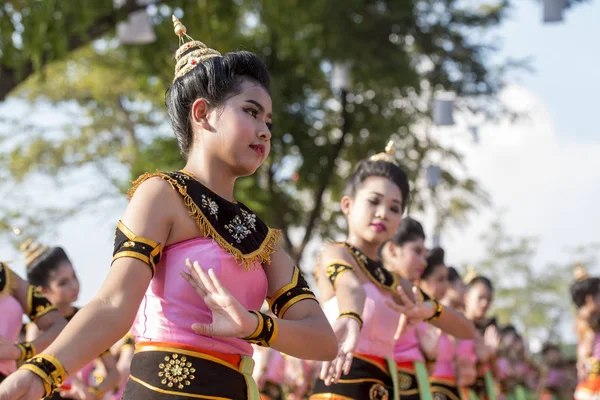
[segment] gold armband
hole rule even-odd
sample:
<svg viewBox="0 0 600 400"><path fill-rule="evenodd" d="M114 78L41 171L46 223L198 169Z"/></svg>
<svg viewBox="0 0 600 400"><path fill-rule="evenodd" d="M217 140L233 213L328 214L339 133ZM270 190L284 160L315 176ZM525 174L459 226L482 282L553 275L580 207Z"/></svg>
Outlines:
<svg viewBox="0 0 600 400"><path fill-rule="evenodd" d="M282 318L288 309L300 301L308 299L318 302L314 294L310 289L302 274L297 266L294 265L292 281L278 290L272 298L267 298L267 301L273 314L278 318Z"/></svg>
<svg viewBox="0 0 600 400"><path fill-rule="evenodd" d="M347 311L340 313L337 319L345 318L349 318L353 319L357 321L359 325L359 328L362 329L363 323L362 317L357 312L351 311Z"/></svg>
<svg viewBox="0 0 600 400"><path fill-rule="evenodd" d="M119 258L128 257L140 260L150 267L153 277L156 269L156 266L160 260L162 253L163 245L149 239L136 235L119 220L115 235L113 257L112 262Z"/></svg>
<svg viewBox="0 0 600 400"><path fill-rule="evenodd" d="M24 361L31 358L36 355L36 351L35 348L31 342L22 342L15 345L20 349L21 353L21 354L17 361Z"/></svg>
<svg viewBox="0 0 600 400"><path fill-rule="evenodd" d="M251 312L255 314L258 319L258 323L257 327L253 333L249 336L243 339L250 343L265 347L270 347L271 342L272 342L276 339L278 332L277 320L261 312L252 310Z"/></svg>
<svg viewBox="0 0 600 400"><path fill-rule="evenodd" d="M38 289L30 285L27 292L27 308L26 312L29 318L33 322L35 322L41 317L49 312L57 309L47 298L38 291Z"/></svg>
<svg viewBox="0 0 600 400"><path fill-rule="evenodd" d="M444 306L437 301L438 300L431 299L431 301L434 306L434 314L430 317L424 320L426 322L430 322L436 320L440 318L444 310Z"/></svg>
<svg viewBox="0 0 600 400"><path fill-rule="evenodd" d="M335 283L338 277L345 272L354 271L354 268L350 264L345 261L341 260L336 260L329 263L326 267L326 275L335 290Z"/></svg>
<svg viewBox="0 0 600 400"><path fill-rule="evenodd" d="M35 356L24 363L19 369L28 370L39 376L42 380L45 392L43 397L50 397L56 388L57 388L63 384L66 378L67 374L59 360L54 356L46 354L42 354Z"/></svg>

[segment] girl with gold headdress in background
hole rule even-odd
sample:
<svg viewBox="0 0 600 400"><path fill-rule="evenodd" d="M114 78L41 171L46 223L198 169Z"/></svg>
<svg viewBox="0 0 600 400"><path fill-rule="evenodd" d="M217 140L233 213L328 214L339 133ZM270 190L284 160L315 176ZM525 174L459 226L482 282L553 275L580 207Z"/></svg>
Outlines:
<svg viewBox="0 0 600 400"><path fill-rule="evenodd" d="M578 336L577 353L577 365L580 381L576 389L574 397L577 400L597 399L600 395L600 278L590 276L582 265L578 264L575 269L575 280L570 289L572 300L576 307L576 332Z"/></svg>
<svg viewBox="0 0 600 400"><path fill-rule="evenodd" d="M392 142L384 152L359 162L347 183L341 202L341 208L346 217L348 228L348 235L345 242L328 244L320 255L316 271L317 284L327 314L338 336L339 342L338 358L333 363L324 363L318 380L315 385L311 399L392 399L398 396L396 365L393 360L394 338L402 311L411 321L436 320L436 324L448 324L448 317L435 301L412 300L412 284L406 281L401 281L385 268L378 254L380 247L388 241L399 225L409 199L409 186L407 177L396 161ZM469 325L463 330L459 323L455 330L460 335L469 336Z"/></svg>
<svg viewBox="0 0 600 400"><path fill-rule="evenodd" d="M38 399L50 393L63 382L68 372L76 371L122 337L131 327L136 343L128 381L123 396L124 400L151 400L193 398L258 400L259 396L253 374L252 343L268 346L295 357L325 361L333 359L338 351L335 335L299 270L279 246L280 232L269 227L245 205L235 200L234 188L237 178L254 174L269 155L272 124L272 102L269 90L269 74L263 62L253 53L242 51L222 55L199 41L192 40L179 20L172 17L181 45L176 53L175 79L166 92L165 101L171 124L187 162L183 170L141 175L129 193L130 202L116 230L112 268L99 292L92 301L78 312L61 335L44 353L33 358L0 386L0 400ZM271 308L271 315L258 311L267 297Z"/></svg>
<svg viewBox="0 0 600 400"><path fill-rule="evenodd" d="M1 317L0 330L0 383L9 375L16 371L18 362L22 362L36 355L36 353L45 349L57 336L67 323L58 311L35 287L30 285L15 273L4 263L0 263L0 313ZM45 333L34 340L18 342L22 326L23 313L27 315L29 320Z"/></svg>
<svg viewBox="0 0 600 400"><path fill-rule="evenodd" d="M48 248L30 239L21 245L21 250L24 251L27 276L29 283L37 288L58 310L67 321L71 320L80 309L74 305L78 298L80 289L79 280L71 262L63 248L59 247ZM60 388L65 395L84 400L103 399L105 394L112 391L117 385L119 376L116 367L116 361L108 349L99 355L97 359L89 363L63 384ZM42 333L36 325L27 324L26 340L34 340ZM101 382L95 382L93 373L99 366L105 373ZM50 399L55 400L63 398L57 391Z"/></svg>

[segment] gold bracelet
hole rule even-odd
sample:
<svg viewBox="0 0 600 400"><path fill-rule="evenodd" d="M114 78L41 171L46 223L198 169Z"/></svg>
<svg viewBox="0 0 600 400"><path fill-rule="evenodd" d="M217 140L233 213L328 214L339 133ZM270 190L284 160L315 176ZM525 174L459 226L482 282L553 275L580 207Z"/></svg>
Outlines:
<svg viewBox="0 0 600 400"><path fill-rule="evenodd" d="M255 330L252 334L247 337L243 339L251 343L256 344L260 346L266 347L270 347L270 345L276 338L278 334L278 325L276 320L268 315L258 311L251 310L250 312L256 315L258 319L258 324Z"/></svg>
<svg viewBox="0 0 600 400"><path fill-rule="evenodd" d="M58 359L52 355L46 354L39 354L26 361L19 369L28 370L39 376L42 380L45 392L43 397L47 397L51 396L55 389L62 385L65 380L66 380L67 374L64 368Z"/></svg>
<svg viewBox="0 0 600 400"><path fill-rule="evenodd" d="M359 325L359 329L362 329L363 325L363 321L361 317L357 312L351 311L346 311L341 313L340 313L337 319L345 318L349 318L353 319L357 321Z"/></svg>
<svg viewBox="0 0 600 400"><path fill-rule="evenodd" d="M424 320L426 322L430 322L436 320L440 318L444 310L444 306L441 304L436 300L432 299L431 302L433 303L434 307L434 314L430 317Z"/></svg>
<svg viewBox="0 0 600 400"><path fill-rule="evenodd" d="M21 352L21 354L17 360L18 361L24 361L31 358L36 355L36 351L34 345L30 342L22 342L15 345Z"/></svg>

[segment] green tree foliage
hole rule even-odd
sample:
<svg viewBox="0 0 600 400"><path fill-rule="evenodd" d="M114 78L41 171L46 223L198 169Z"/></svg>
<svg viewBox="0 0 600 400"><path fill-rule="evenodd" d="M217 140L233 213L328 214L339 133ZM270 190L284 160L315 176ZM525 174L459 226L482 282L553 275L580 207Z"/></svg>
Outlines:
<svg viewBox="0 0 600 400"><path fill-rule="evenodd" d="M287 247L299 261L310 238L316 235L330 237L344 230L337 205L344 182L358 160L383 149L390 136L397 141L397 156L413 181L411 211L434 205L442 223L463 222L470 211L488 202L485 192L462 168L462 155L432 139L430 116L433 93L441 89L455 92L460 111L492 118L504 114L495 97L503 86L503 74L511 62L495 66L490 60L496 50L492 30L506 18L509 1L468 3L456 0L406 1L259 1L162 1L148 7L158 40L145 46L122 46L114 37L114 28L85 38L96 40L67 54L72 47L55 43L62 35L46 36L50 47L61 48L35 64L32 55L18 55L34 65L47 65L18 88L15 96L33 102L50 101L61 109L73 105L78 116L57 133L38 130L16 142L2 158L13 179L22 180L38 173L57 174L91 165L100 170L122 193L128 180L147 170L179 168L183 165L168 127L161 96L171 80L177 43L169 17L174 11L188 28L188 34L223 52L241 49L253 50L266 61L272 74L275 131L269 161L255 176L239 181L237 197L274 225L284 229ZM331 64L338 62L351 64L351 83L343 100L330 86ZM98 2L99 6L78 12L94 14L77 19L77 11L64 9L63 14L80 23L79 30L89 32L99 17L109 12L108 2ZM445 159L441 183L434 189L427 189L423 170L435 157ZM38 1L11 2L14 15L39 8ZM301 227L301 238L290 237L290 228ZM3 29L1 50L6 53L7 35ZM19 63L15 61L1 67L16 69ZM28 34L39 39L40 33L32 29ZM71 3L48 1L56 6ZM23 20L28 30L33 22Z"/></svg>
<svg viewBox="0 0 600 400"><path fill-rule="evenodd" d="M475 264L475 269L478 274L486 276L493 282L495 291L493 308L500 324L515 324L527 338L535 337L541 340L558 340L561 336L561 328L567 327L572 320L573 309L569 292L569 288L573 281L574 266L576 261L581 262L589 268L595 264L595 257L599 247L593 244L565 250L565 260L548 263L542 267L534 264L536 252L536 239L529 237L511 237L505 230L502 224L497 220L492 225L488 233L481 236L485 256Z"/></svg>

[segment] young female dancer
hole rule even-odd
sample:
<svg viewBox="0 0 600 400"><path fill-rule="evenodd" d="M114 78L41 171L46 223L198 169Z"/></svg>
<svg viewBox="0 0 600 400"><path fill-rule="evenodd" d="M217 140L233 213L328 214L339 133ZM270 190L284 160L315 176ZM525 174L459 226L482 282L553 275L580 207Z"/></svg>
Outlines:
<svg viewBox="0 0 600 400"><path fill-rule="evenodd" d="M473 386L473 389L481 400L487 397L487 393L485 381L485 373L495 367L495 350L486 344L486 335L496 332L495 320L487 317L488 310L492 303L494 291L491 281L485 276L478 275L472 271L471 276L467 277L468 281L465 292L465 316L473 322L477 328L478 334L474 344L474 348L476 359L477 379Z"/></svg>
<svg viewBox="0 0 600 400"><path fill-rule="evenodd" d="M45 349L57 336L67 323L56 309L35 287L30 285L15 273L4 263L0 263L0 313L1 317L0 330L0 382L17 370L17 362L22 362L34 356L37 352ZM22 328L23 313L27 315L30 320L40 329L45 333L34 340L18 342Z"/></svg>
<svg viewBox="0 0 600 400"><path fill-rule="evenodd" d="M442 332L439 338L439 347L437 357L434 361L434 370L431 374L430 382L433 398L443 398L451 400L461 400L461 395L457 385L456 368L456 346L454 338L446 333ZM420 288L429 296L437 300L441 301L446 295L449 284L448 277L448 269L445 264L444 257L444 250L440 248L435 248L427 253L427 265L421 277L421 281ZM432 355L428 355L428 359L432 359Z"/></svg>
<svg viewBox="0 0 600 400"><path fill-rule="evenodd" d="M439 334L429 335L429 327L413 323L406 323L395 341L394 356L397 365L399 393L403 399L420 399L421 390L429 390L429 383L423 374L419 380L416 373L416 363L424 363L426 359L422 351L423 347L437 348ZM418 285L427 266L426 253L424 245L425 234L421 224L417 221L409 217L405 217L391 239L383 247L381 251L385 267L399 277L412 283ZM465 339L474 338L475 331L472 323L457 312L448 307L435 325L442 328L445 332L453 336ZM419 295L439 306L444 307L435 299L431 298L420 289ZM426 342L430 342L428 346L421 346ZM433 361L435 354L429 354Z"/></svg>
<svg viewBox="0 0 600 400"><path fill-rule="evenodd" d="M183 43L176 53L175 79L166 94L167 111L187 163L183 171L142 175L130 192L131 200L116 230L113 263L107 278L96 297L76 314L63 333L42 355L34 358L0 386L0 400L37 399L49 393L63 381L67 371L76 371L122 337L132 327L136 340L136 350L123 400L147 400L193 398L257 399L259 394L252 376L252 343L259 343L296 357L326 361L333 359L337 352L336 338L321 309L298 270L278 245L279 232L270 228L248 208L234 199L234 184L237 178L253 174L265 160L270 150L272 104L269 92L269 74L263 63L251 52L236 52L223 55L198 41L188 41L185 27L174 17L175 32ZM268 296L275 319L258 311Z"/></svg>
<svg viewBox="0 0 600 400"><path fill-rule="evenodd" d="M395 398L398 392L396 381L396 366L392 359L394 339L401 311L412 321L417 322L427 319L443 324L446 319L445 313L438 303L431 301L422 302L420 296L413 302L404 289L410 293L412 285L406 281L401 282L384 267L378 256L379 249L395 232L401 220L402 213L408 202L409 185L406 176L393 156L393 145L388 145L385 153L381 153L360 162L347 182L344 196L341 200L341 207L347 219L348 237L344 243L330 243L321 254L316 273L319 290L326 312L332 321L340 342L338 358L332 363L325 363L310 399L330 399ZM396 306L394 301L404 304L405 308ZM340 379L343 370L345 376Z"/></svg>
<svg viewBox="0 0 600 400"><path fill-rule="evenodd" d="M392 301L399 282L384 268L377 255L378 249L392 234L399 224L408 201L409 187L407 177L393 156L394 148L391 142L385 152L359 162L347 183L341 202L341 208L347 220L348 234L345 242L328 244L322 252L315 273L319 291L326 313L332 322L340 343L338 357L333 363L324 363L320 376L315 385L311 399L378 399L393 398L395 373L386 360L392 356L393 339L400 313L385 304ZM429 317L434 316L435 308L429 307ZM340 379L343 370L345 376Z"/></svg>
<svg viewBox="0 0 600 400"><path fill-rule="evenodd" d="M63 248L59 247L48 248L28 239L21 247L25 254L26 261L25 266L29 283L37 288L59 311L66 320L70 321L80 309L72 304L77 301L79 293L79 281L72 264ZM112 391L118 382L118 372L116 368L116 360L107 349L95 360L89 363L62 386L60 390L84 400L100 399L108 392ZM96 365L101 365L105 372L105 376L101 384L95 385L91 378ZM34 340L40 335L40 331L35 325L27 324L27 340ZM57 392L50 398L54 400L64 398Z"/></svg>

